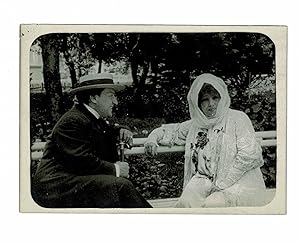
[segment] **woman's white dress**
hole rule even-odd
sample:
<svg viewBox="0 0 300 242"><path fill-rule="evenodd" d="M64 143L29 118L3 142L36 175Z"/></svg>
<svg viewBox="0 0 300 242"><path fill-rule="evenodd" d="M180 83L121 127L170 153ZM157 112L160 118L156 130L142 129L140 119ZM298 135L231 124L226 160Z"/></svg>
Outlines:
<svg viewBox="0 0 300 242"><path fill-rule="evenodd" d="M185 162L184 189L176 207L201 207L210 206L206 203L210 196L215 196L209 192L213 184L219 188L224 200L224 206L263 206L265 203L265 195L266 189L260 168L263 164L262 153L261 147L255 136L254 130L250 120L246 114L240 111L229 109L220 122L208 129L196 128L192 128L192 120L176 124L167 124L153 131L148 138L147 142L157 142L162 145L180 145L185 144ZM199 147L195 147L197 143L197 135L199 145L199 131L202 136L200 139L202 143ZM198 164L194 161L197 157Z"/></svg>

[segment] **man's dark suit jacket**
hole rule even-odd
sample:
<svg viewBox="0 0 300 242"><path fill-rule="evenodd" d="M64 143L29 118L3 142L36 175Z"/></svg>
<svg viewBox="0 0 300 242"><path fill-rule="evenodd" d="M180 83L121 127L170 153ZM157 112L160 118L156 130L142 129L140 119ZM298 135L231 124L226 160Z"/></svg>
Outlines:
<svg viewBox="0 0 300 242"><path fill-rule="evenodd" d="M102 119L98 120L82 105L78 104L62 116L55 126L47 141L44 154L32 182L32 195L36 202L43 206L49 207L53 207L61 206L59 204L63 207L72 206L74 199L82 199L79 193L83 196L89 196L84 193L93 193L85 188L85 184L90 184L90 180L81 180L92 175L106 174L115 176L116 173L114 163L118 160L117 145L117 138L120 127L111 126ZM73 196L78 193L78 197Z"/></svg>

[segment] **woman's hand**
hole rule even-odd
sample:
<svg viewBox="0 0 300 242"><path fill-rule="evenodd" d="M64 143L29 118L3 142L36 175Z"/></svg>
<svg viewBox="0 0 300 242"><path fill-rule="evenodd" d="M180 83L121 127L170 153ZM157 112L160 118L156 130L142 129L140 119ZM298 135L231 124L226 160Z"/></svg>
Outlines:
<svg viewBox="0 0 300 242"><path fill-rule="evenodd" d="M150 156L154 156L157 155L157 144L156 144L152 142L148 142L150 143L146 143L144 147L145 151L145 154Z"/></svg>

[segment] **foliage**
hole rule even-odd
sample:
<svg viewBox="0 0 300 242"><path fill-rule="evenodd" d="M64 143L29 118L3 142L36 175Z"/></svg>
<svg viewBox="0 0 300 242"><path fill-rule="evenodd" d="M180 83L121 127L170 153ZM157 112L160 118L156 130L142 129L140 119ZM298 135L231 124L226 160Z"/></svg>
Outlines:
<svg viewBox="0 0 300 242"><path fill-rule="evenodd" d="M276 172L277 168L276 163L276 147L263 147L263 152L264 164L261 168L262 174L263 172L263 177L267 188L276 188Z"/></svg>
<svg viewBox="0 0 300 242"><path fill-rule="evenodd" d="M226 77L232 77L240 75L244 79L242 83L247 84L247 78L250 74L269 74L274 73L274 64L275 48L273 43L267 36L257 33L155 33L124 33L79 33L47 34L47 39L55 40L56 44L57 50L64 55L66 62L70 69L71 77L75 70L77 79L81 76L89 71L90 67L98 62L99 64L98 73L101 69L101 63L113 64L122 60L125 62L132 75L134 87L138 90L137 92L141 91L149 78L154 85L166 82L170 83L175 80L172 78L159 78L169 74L176 78L175 82L181 81L189 86L191 79L203 72L209 72ZM41 42L37 39L36 43Z"/></svg>
<svg viewBox="0 0 300 242"><path fill-rule="evenodd" d="M47 98L45 94L46 93L31 93L30 98L30 123L31 143L35 142L36 141L46 141L47 136L50 134L55 124L52 120L47 103ZM63 94L62 99L62 107L63 107L62 111L63 113L70 109L73 104L72 99L71 101L69 97L67 94Z"/></svg>
<svg viewBox="0 0 300 242"><path fill-rule="evenodd" d="M130 179L133 183L137 189L147 199L166 198L175 197L179 197L182 191L183 181L183 164L182 154L162 154L154 158L142 156L131 156L128 161L130 165Z"/></svg>
<svg viewBox="0 0 300 242"><path fill-rule="evenodd" d="M161 118L150 117L148 118L143 119L131 118L127 117L119 118L113 117L115 118L111 118L111 121L115 123L129 127L132 132L133 132L134 138L146 138L150 132L156 128L160 127L162 124L166 123L165 119Z"/></svg>
<svg viewBox="0 0 300 242"><path fill-rule="evenodd" d="M167 123L172 123L181 122L190 119L190 118L187 100L187 96L189 88L188 86L183 85L181 86L174 86L170 88L164 88L166 87L160 88L160 89L157 93L156 98L161 101L159 102L162 109L162 112L165 117Z"/></svg>
<svg viewBox="0 0 300 242"><path fill-rule="evenodd" d="M73 88L77 84L79 77L83 75L88 74L88 70L94 65L96 61L91 52L90 47L88 43L86 43L90 36L89 34L83 34L72 33L70 34L60 34L60 44L58 48L62 54L65 60L66 65L68 66Z"/></svg>
<svg viewBox="0 0 300 242"><path fill-rule="evenodd" d="M181 86L175 85L165 86L159 86L154 88L150 86L147 86L140 95L140 99L137 103L134 97L134 87L127 87L127 89L118 95L118 109L116 110L116 114L118 118L126 117L143 119L145 118L156 117L163 118L167 122L180 122L185 120L189 118L188 108L187 101L188 86L183 85Z"/></svg>
<svg viewBox="0 0 300 242"><path fill-rule="evenodd" d="M256 131L275 130L276 130L276 105L275 100L274 98L275 94L268 93L270 94L263 96L256 96L252 97L249 101L249 106L247 106L251 108L246 108L245 112L248 114Z"/></svg>
<svg viewBox="0 0 300 242"><path fill-rule="evenodd" d="M274 75L274 54L275 50L273 42L266 36L258 33L63 33L61 34L50 34L42 36L34 42L42 47L45 88L48 96L47 100L54 120L61 114L60 106L61 92L61 86L59 82L58 53L62 55L68 67L73 86L75 86L80 76L89 73L90 69L98 62L98 72L100 72L102 63L113 65L120 61L126 62L123 70L114 69L123 72L130 70L133 81L131 95L123 107L128 107L127 113L133 117L143 118L155 113L159 116L165 115L169 116L168 111L174 111L183 117L176 117L176 121L188 117L184 103L188 88L196 76L204 72L210 72L222 77L227 80L233 80L230 86L238 99L232 103L238 103L239 99L245 101L245 93L253 76L264 74ZM241 103L242 110L246 109L247 103Z"/></svg>
<svg viewBox="0 0 300 242"><path fill-rule="evenodd" d="M166 198L179 197L181 194L183 186L184 164L184 160L183 153L171 154L161 154L153 158L152 157L138 156L130 156L128 161L130 165L130 179L138 190L145 198L150 199ZM267 188L276 188L276 147L263 147L263 155L265 163L261 168L264 180Z"/></svg>
<svg viewBox="0 0 300 242"><path fill-rule="evenodd" d="M231 107L235 109L240 110L244 112L248 115L251 120L255 130L257 131L272 130L276 130L276 103L275 86L275 82L273 85L274 89L259 89L258 87L254 88L247 88L242 94L239 90L239 87L237 79L231 79L228 83L231 100ZM271 80L275 77L272 75L266 75L263 77L259 77L253 78L253 82L260 83L264 85L266 80L271 79Z"/></svg>
<svg viewBox="0 0 300 242"><path fill-rule="evenodd" d="M146 87L141 95L142 102L136 103L133 95L134 91L132 87L128 87L124 92L120 93L118 98L119 102L117 113L117 117L138 118L142 119L152 117L164 118L166 123L181 122L189 119L187 96L189 87L185 85L165 85L153 88L150 86ZM247 88L244 92L240 93L239 88L240 79L238 78L231 78L226 80L231 98L231 108L243 111L248 115L251 120L256 131L271 130L276 130L276 106L275 89L265 90L261 91L259 88L257 93L253 89ZM264 77L256 77L254 81L256 82L265 84L265 79L272 79L273 75L267 75Z"/></svg>

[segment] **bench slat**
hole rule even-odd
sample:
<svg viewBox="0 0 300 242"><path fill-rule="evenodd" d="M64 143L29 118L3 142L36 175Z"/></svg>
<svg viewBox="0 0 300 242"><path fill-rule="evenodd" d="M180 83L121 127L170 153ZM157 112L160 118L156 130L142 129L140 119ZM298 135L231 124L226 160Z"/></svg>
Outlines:
<svg viewBox="0 0 300 242"><path fill-rule="evenodd" d="M32 152L33 151L43 150L45 146L46 142L37 142L33 144L31 148ZM140 146L144 145L145 142L147 138L134 138L133 141L133 146Z"/></svg>
<svg viewBox="0 0 300 242"><path fill-rule="evenodd" d="M277 146L277 140L276 139L272 140L274 139L270 140L262 140L261 145L263 147Z"/></svg>
<svg viewBox="0 0 300 242"><path fill-rule="evenodd" d="M33 144L31 148L32 152L33 151L43 150L45 146L46 142L37 142Z"/></svg>
<svg viewBox="0 0 300 242"><path fill-rule="evenodd" d="M259 131L255 132L256 137L259 138L257 137L266 138L264 139L269 138L276 138L277 136L277 132L275 131Z"/></svg>

